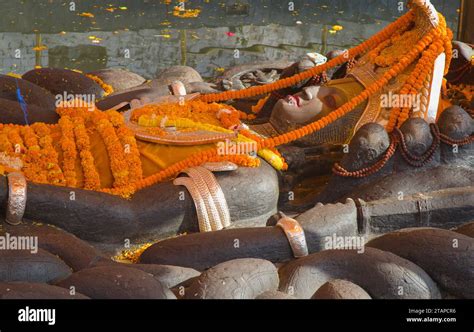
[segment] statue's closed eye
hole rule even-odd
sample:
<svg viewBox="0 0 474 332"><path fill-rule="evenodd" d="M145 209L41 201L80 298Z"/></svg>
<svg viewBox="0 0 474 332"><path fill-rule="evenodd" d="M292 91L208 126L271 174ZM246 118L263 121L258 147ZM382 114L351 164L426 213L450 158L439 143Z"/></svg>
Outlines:
<svg viewBox="0 0 474 332"><path fill-rule="evenodd" d="M323 103L328 106L328 107L333 109L337 108L337 103L335 97L332 95L328 95L323 97Z"/></svg>

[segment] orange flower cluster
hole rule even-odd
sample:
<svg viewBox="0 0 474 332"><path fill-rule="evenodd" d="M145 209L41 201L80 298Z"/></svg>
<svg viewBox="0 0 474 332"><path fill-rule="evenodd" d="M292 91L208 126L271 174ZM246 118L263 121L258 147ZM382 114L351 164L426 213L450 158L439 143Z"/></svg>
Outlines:
<svg viewBox="0 0 474 332"><path fill-rule="evenodd" d="M410 30L403 33L398 33L393 36L389 39L382 43L369 53L369 57L371 62L381 67L388 67L399 61L411 46L415 44L419 40L419 36L418 31L414 30Z"/></svg>
<svg viewBox="0 0 474 332"><path fill-rule="evenodd" d="M109 156L110 166L114 179L114 187L123 187L129 185L129 179L128 164L125 157L124 148L121 144L119 139L111 122L108 118L107 115L101 112L92 112L91 117L92 121L95 126L95 128L100 135L106 147Z"/></svg>
<svg viewBox="0 0 474 332"><path fill-rule="evenodd" d="M140 154L134 134L131 130L123 126L116 128L118 138L125 150L125 161L127 162L129 173L129 184L133 185L138 181L140 181L143 177L142 164L141 166Z"/></svg>
<svg viewBox="0 0 474 332"><path fill-rule="evenodd" d="M144 115L151 116L167 116L170 121L179 118L184 118L201 123L206 123L217 126L221 126L225 128L229 128L236 125L239 125L241 120L248 120L253 118L253 116L237 110L232 106L213 103L209 104L202 101L197 100L195 101L188 101L181 104L174 103L156 104L148 105L133 111L131 118L132 121L138 122L139 118Z"/></svg>
<svg viewBox="0 0 474 332"><path fill-rule="evenodd" d="M108 115L110 121L115 128L116 132L121 144L124 148L125 160L128 166L129 180L129 185L134 185L136 182L141 180L143 176L143 173L141 165L140 154L134 134L130 129L125 126L124 119L120 113L112 111L106 111L107 117Z"/></svg>
<svg viewBox="0 0 474 332"><path fill-rule="evenodd" d="M32 125L32 127L39 138L39 144L41 148L40 166L47 170L48 183L56 185L65 186L65 181L64 176L61 169L59 165L58 153L54 147L50 129L46 124L42 123L36 123Z"/></svg>
<svg viewBox="0 0 474 332"><path fill-rule="evenodd" d="M23 154L26 150L24 145L23 140L20 134L20 126L11 124L2 124L0 127L1 132L0 133L0 151L9 154L13 155L23 160L24 156Z"/></svg>
<svg viewBox="0 0 474 332"><path fill-rule="evenodd" d="M447 57L445 67L449 68L452 50L451 45L452 32L447 28L445 18L439 14L440 20L438 28L433 30L420 40L420 41L415 47L422 55L415 68L399 92L399 94L405 95L410 94L415 95L420 93L428 76L432 73L436 59L441 53L445 52ZM410 116L411 112L411 108L393 108L390 114L389 122L386 127L387 131L391 132L396 127L400 127Z"/></svg>
<svg viewBox="0 0 474 332"><path fill-rule="evenodd" d="M8 153L13 153L14 149L12 144L9 139L8 135L9 134L5 131L8 130L8 125L2 125L0 136L0 151L2 151Z"/></svg>
<svg viewBox="0 0 474 332"><path fill-rule="evenodd" d="M25 126L20 129L25 145L27 149L24 159L25 164L23 170L26 178L32 181L40 183L47 183L47 176L45 170L40 165L40 161L41 155L39 143L38 139L33 129L29 126Z"/></svg>
<svg viewBox="0 0 474 332"><path fill-rule="evenodd" d="M8 125L8 127L12 129L10 130L6 129L7 131L8 138L11 143L13 147L15 155L16 154L20 154L24 152L25 151L25 147L23 143L23 140L20 134L18 127L13 125Z"/></svg>
<svg viewBox="0 0 474 332"><path fill-rule="evenodd" d="M76 187L77 181L75 168L75 164L77 157L77 150L75 141L74 128L73 122L69 116L63 116L59 121L59 125L61 129L60 147L61 147L63 154L63 162L62 166L64 175L66 181L66 185L70 187Z"/></svg>
<svg viewBox="0 0 474 332"><path fill-rule="evenodd" d="M95 75L90 74L86 74L86 76L94 81L101 86L105 93L105 96L112 94L114 91L113 87L111 85L107 84L99 77Z"/></svg>
<svg viewBox="0 0 474 332"><path fill-rule="evenodd" d="M56 129L56 125L47 125L43 123L36 123L30 126L0 125L0 151L11 155L18 156L23 162L23 171L27 180L39 183L46 183L62 186L66 185L72 187L77 187L76 161L79 155L84 181L83 188L90 190L101 191L101 181L91 150L89 130L97 130L105 144L109 157L111 170L114 177L114 187L121 196L128 197L135 191L134 183L142 180L143 175L141 166L140 155L133 132L126 127L122 115L113 111L102 112L96 111L92 112L79 109L76 116L69 108L68 115L63 115L59 121L60 136L57 148L62 152L61 168L59 164L59 155L53 143L52 129Z"/></svg>
<svg viewBox="0 0 474 332"><path fill-rule="evenodd" d="M84 120L82 117L78 116L73 118L74 128L74 132L76 139L76 143L79 153L83 173L84 181L84 189L93 190L99 190L101 186L99 174L95 166L94 158L90 150L91 146L90 143L90 139L88 135Z"/></svg>
<svg viewBox="0 0 474 332"><path fill-rule="evenodd" d="M241 124L241 120L245 119L250 120L254 118L254 116L253 115L249 115L243 112L233 109L235 110L226 110L227 111L218 113L217 116L221 123L224 128L229 129L233 128Z"/></svg>
<svg viewBox="0 0 474 332"><path fill-rule="evenodd" d="M23 171L27 179L35 182L44 183L49 183L57 185L64 185L65 181L61 169L58 164L58 154L53 145L53 141L50 135L50 128L46 125L42 123L37 123L31 126L21 126L9 124L1 126L0 141L0 151L20 159L23 163Z"/></svg>

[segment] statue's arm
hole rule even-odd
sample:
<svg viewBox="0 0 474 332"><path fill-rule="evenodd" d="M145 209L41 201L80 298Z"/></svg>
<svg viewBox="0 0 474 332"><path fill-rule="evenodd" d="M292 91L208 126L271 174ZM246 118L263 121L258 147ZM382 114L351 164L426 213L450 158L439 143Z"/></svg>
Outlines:
<svg viewBox="0 0 474 332"><path fill-rule="evenodd" d="M168 183L152 186L137 193L130 199L126 199L105 193L73 188L27 182L27 199L24 219L56 225L87 240L98 241L115 242L127 239L133 239L136 234L145 233L147 229L158 234L165 233L176 234L182 227L183 231L194 231L192 219L193 208L191 199L179 200L179 188ZM0 208L4 216L8 203L8 185L6 177L0 177Z"/></svg>

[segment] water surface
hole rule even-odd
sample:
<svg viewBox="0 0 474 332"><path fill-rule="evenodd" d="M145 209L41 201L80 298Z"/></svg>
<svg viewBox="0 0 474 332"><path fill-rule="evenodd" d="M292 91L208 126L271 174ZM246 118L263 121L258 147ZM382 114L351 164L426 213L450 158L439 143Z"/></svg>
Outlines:
<svg viewBox="0 0 474 332"><path fill-rule="evenodd" d="M178 17L174 7L182 5L180 1L139 0L117 1L0 0L3 18L0 22L0 73L23 73L37 66L59 67L89 71L107 67L125 67L148 78L153 78L161 69L174 65L188 65L194 67L205 77L215 77L225 68L245 63L269 60L295 60L307 52L325 53L333 49L343 49L356 45L380 30L405 12L407 8L400 8L397 0L304 0L285 1L279 0L239 1L189 0L184 2L184 8L192 17L186 18ZM431 0L437 9L445 15L451 28L457 33L459 0Z"/></svg>

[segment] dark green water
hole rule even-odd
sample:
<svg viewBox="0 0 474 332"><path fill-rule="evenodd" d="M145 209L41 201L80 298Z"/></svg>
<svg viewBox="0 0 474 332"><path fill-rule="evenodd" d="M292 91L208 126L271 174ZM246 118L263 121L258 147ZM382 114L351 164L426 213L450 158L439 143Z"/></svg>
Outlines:
<svg viewBox="0 0 474 332"><path fill-rule="evenodd" d="M279 0L241 1L188 0L184 4L184 9L201 10L196 18L181 18L173 15L173 8L180 5L180 1L141 0L115 1L0 0L2 15L0 22L0 73L12 72L21 74L37 65L70 68L88 71L106 67L125 67L148 78L154 77L159 70L173 65L184 64L194 67L205 77L217 76L224 68L240 64L270 60L293 60L310 51L324 53L330 50L350 47L369 37L405 12L406 8L400 11L398 0L335 0L283 1ZM431 0L437 9L445 15L451 28L457 32L459 0ZM334 24L343 27L341 31L331 31Z"/></svg>

